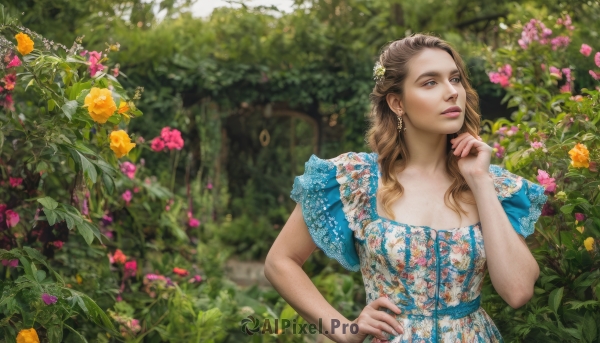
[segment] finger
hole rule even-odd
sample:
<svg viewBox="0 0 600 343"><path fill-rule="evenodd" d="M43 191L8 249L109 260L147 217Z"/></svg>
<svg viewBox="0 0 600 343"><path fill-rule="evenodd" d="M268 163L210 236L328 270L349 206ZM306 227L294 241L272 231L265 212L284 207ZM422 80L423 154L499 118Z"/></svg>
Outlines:
<svg viewBox="0 0 600 343"><path fill-rule="evenodd" d="M462 150L466 144L473 140L474 139L471 135L470 138L467 138L461 141L457 147L456 146L454 154L458 156L459 156L462 154Z"/></svg>
<svg viewBox="0 0 600 343"><path fill-rule="evenodd" d="M372 318L385 323L389 325L391 327L398 333L394 334L396 335L399 333L403 333L404 329L400 323L396 320L396 318L389 314L381 311L377 311L379 312L377 313L370 314Z"/></svg>
<svg viewBox="0 0 600 343"><path fill-rule="evenodd" d="M461 157L464 157L470 154L471 152L471 150L476 141L473 140L466 144L461 154Z"/></svg>
<svg viewBox="0 0 600 343"><path fill-rule="evenodd" d="M452 139L449 141L455 146L468 136L468 133L464 133Z"/></svg>
<svg viewBox="0 0 600 343"><path fill-rule="evenodd" d="M397 314L401 314L401 309L396 305L388 298L384 296L380 297L371 303L369 305L376 310L379 310L381 307L389 309L393 312Z"/></svg>
<svg viewBox="0 0 600 343"><path fill-rule="evenodd" d="M387 323L376 320L372 318L368 321L367 326L370 327L373 331L375 336L379 337L380 339L387 340L391 338L388 336L397 336L400 334L397 332L390 326Z"/></svg>

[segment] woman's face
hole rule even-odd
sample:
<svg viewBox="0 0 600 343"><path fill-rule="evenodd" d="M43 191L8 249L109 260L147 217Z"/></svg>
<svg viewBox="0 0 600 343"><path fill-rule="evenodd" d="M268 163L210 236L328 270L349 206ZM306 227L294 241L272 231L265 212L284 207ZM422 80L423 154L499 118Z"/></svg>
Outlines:
<svg viewBox="0 0 600 343"><path fill-rule="evenodd" d="M427 48L410 60L408 64L408 74L404 81L404 95L400 105L404 112L402 118L407 121L407 130L413 129L442 134L450 134L458 132L463 125L465 113L466 97L466 92L461 82L461 77L454 61L450 54L443 50ZM453 106L460 106L460 114L455 117L448 115L442 115L442 112Z"/></svg>

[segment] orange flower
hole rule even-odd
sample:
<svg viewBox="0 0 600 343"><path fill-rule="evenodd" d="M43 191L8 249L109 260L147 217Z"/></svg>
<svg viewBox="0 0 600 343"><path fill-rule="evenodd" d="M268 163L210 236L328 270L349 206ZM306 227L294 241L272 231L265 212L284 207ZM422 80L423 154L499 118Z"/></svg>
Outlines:
<svg viewBox="0 0 600 343"><path fill-rule="evenodd" d="M128 112L130 109L126 101L121 101L119 106L118 113L121 114Z"/></svg>
<svg viewBox="0 0 600 343"><path fill-rule="evenodd" d="M125 263L127 258L125 254L119 249L118 248L115 252L115 253L113 256L114 261L118 263L123 264Z"/></svg>
<svg viewBox="0 0 600 343"><path fill-rule="evenodd" d="M32 52L34 47L34 43L28 35L21 32L17 34L16 33L15 37L17 41L17 49L22 55L26 55Z"/></svg>
<svg viewBox="0 0 600 343"><path fill-rule="evenodd" d="M103 88L92 87L89 94L85 97L84 102L84 107L88 107L88 112L91 118L96 122L102 124L106 122L114 113L117 109L116 105L113 99L111 91L109 89Z"/></svg>
<svg viewBox="0 0 600 343"><path fill-rule="evenodd" d="M131 142L131 140L127 133L123 130L118 130L116 131L112 131L110 135L110 147L115 153L117 158L120 158L128 154L131 149L137 145Z"/></svg>
<svg viewBox="0 0 600 343"><path fill-rule="evenodd" d="M571 165L577 168L589 168L589 152L586 146L580 143L577 143L576 146L569 151L569 154L572 160Z"/></svg>
<svg viewBox="0 0 600 343"><path fill-rule="evenodd" d="M19 332L17 336L16 341L18 343L39 343L40 341L37 333L35 329L33 328L29 328L31 329L24 329Z"/></svg>
<svg viewBox="0 0 600 343"><path fill-rule="evenodd" d="M180 276L186 276L190 273L186 270L181 268L175 267L174 266L173 271L174 273Z"/></svg>

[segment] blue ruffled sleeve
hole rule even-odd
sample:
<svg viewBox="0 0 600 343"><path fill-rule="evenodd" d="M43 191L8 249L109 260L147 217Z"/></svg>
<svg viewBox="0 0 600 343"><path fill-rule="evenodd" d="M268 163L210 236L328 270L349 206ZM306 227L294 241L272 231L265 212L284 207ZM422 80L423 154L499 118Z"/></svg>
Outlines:
<svg viewBox="0 0 600 343"><path fill-rule="evenodd" d="M367 160L371 155L363 153L350 153L344 154L332 159L325 160L312 155L306 164L304 174L295 178L291 196L294 201L301 205L303 216L311 236L317 247L321 249L327 256L336 260L345 268L352 271L358 271L361 267L355 244L354 231L364 220L364 215L361 204L368 203L368 184L369 172Z"/></svg>
<svg viewBox="0 0 600 343"><path fill-rule="evenodd" d="M495 165L490 165L490 172L492 176L497 196L508 218L516 232L525 238L533 233L535 230L534 226L541 214L542 207L547 202L547 196L544 194L545 188L538 184L534 183L499 166Z"/></svg>

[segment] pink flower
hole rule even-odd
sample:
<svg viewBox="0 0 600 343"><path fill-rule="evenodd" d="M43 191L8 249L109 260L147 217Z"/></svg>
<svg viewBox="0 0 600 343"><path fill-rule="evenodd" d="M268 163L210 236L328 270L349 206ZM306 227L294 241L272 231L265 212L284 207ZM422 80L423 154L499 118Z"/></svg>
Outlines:
<svg viewBox="0 0 600 343"><path fill-rule="evenodd" d="M551 66L550 69L550 73L553 77L554 76L559 79L562 79L562 75L561 71L557 68L553 66Z"/></svg>
<svg viewBox="0 0 600 343"><path fill-rule="evenodd" d="M139 193L140 190L139 187L134 187L133 190L134 193Z"/></svg>
<svg viewBox="0 0 600 343"><path fill-rule="evenodd" d="M136 275L137 271L137 264L136 260L132 260L127 262L126 262L124 267L125 271L125 276L128 277L133 277Z"/></svg>
<svg viewBox="0 0 600 343"><path fill-rule="evenodd" d="M16 226L19 222L20 220L20 218L17 212L15 212L12 210L6 210L5 215L6 219L6 223L9 228L12 227Z"/></svg>
<svg viewBox="0 0 600 343"><path fill-rule="evenodd" d="M557 36L551 40L552 50L554 50L554 51L561 47L566 47L569 45L570 41L570 37L566 36Z"/></svg>
<svg viewBox="0 0 600 343"><path fill-rule="evenodd" d="M580 49L580 53L587 57L591 54L592 50L592 48L588 45L583 43Z"/></svg>
<svg viewBox="0 0 600 343"><path fill-rule="evenodd" d="M15 55L12 60L11 60L7 66L7 68L17 67L21 65L21 62L17 55Z"/></svg>
<svg viewBox="0 0 600 343"><path fill-rule="evenodd" d="M5 84L4 88L7 90L13 90L15 86L17 78L17 75L15 74L7 74L3 79L3 80Z"/></svg>
<svg viewBox="0 0 600 343"><path fill-rule="evenodd" d="M184 147L184 142L181 136L181 132L176 129L170 129L170 127L164 127L161 131L160 138L164 145L161 145L158 141L159 137L156 137L152 142L152 150L158 151L163 149L165 145L169 150L175 149L180 150ZM155 141L158 149L160 146L160 149L156 150L154 146Z"/></svg>
<svg viewBox="0 0 600 343"><path fill-rule="evenodd" d="M560 92L563 93L570 93L571 91L571 89L570 84L566 84L560 87Z"/></svg>
<svg viewBox="0 0 600 343"><path fill-rule="evenodd" d="M584 214L582 213L575 213L575 219L579 222L583 222L586 218Z"/></svg>
<svg viewBox="0 0 600 343"><path fill-rule="evenodd" d="M596 73L595 71L591 70L589 70L589 74L595 79L593 80L600 80L600 73Z"/></svg>
<svg viewBox="0 0 600 343"><path fill-rule="evenodd" d="M135 175L136 171L136 165L132 163L127 161L123 163L122 163L120 167L121 170L128 178L133 179Z"/></svg>
<svg viewBox="0 0 600 343"><path fill-rule="evenodd" d="M155 151L155 152L159 152L163 150L165 146L164 141L159 137L157 137L153 139L151 143L151 149Z"/></svg>
<svg viewBox="0 0 600 343"><path fill-rule="evenodd" d="M7 109L13 109L13 103L12 96L11 94L7 94L4 99L0 99L0 106L1 106Z"/></svg>
<svg viewBox="0 0 600 343"><path fill-rule="evenodd" d="M538 172L537 179L540 185L542 185L545 189L545 194L548 194L555 191L556 189L555 178L550 178L549 174L545 171L538 168Z"/></svg>
<svg viewBox="0 0 600 343"><path fill-rule="evenodd" d="M90 52L89 53L89 57L88 61L89 65L90 76L94 77L97 73L104 70L104 66L99 63L102 57L102 52L92 51Z"/></svg>
<svg viewBox="0 0 600 343"><path fill-rule="evenodd" d="M517 133L518 131L518 127L516 126L511 126L511 128L506 132L507 136L511 136Z"/></svg>
<svg viewBox="0 0 600 343"><path fill-rule="evenodd" d="M537 149L545 147L543 146L545 145L541 142L530 142L530 144L533 149Z"/></svg>
<svg viewBox="0 0 600 343"><path fill-rule="evenodd" d="M498 68L498 72L490 72L488 75L491 83L499 84L503 87L505 87L509 86L509 80L512 75L512 67L508 64L506 64L502 67Z"/></svg>
<svg viewBox="0 0 600 343"><path fill-rule="evenodd" d="M119 68L116 67L112 69L112 73L114 77L118 77L119 75Z"/></svg>
<svg viewBox="0 0 600 343"><path fill-rule="evenodd" d="M543 207L541 212L541 216L552 216L555 214L555 210L554 209L549 203L545 203Z"/></svg>
<svg viewBox="0 0 600 343"><path fill-rule="evenodd" d="M9 179L11 187L15 188L22 184L23 179L21 178L16 178L10 177Z"/></svg>
<svg viewBox="0 0 600 343"><path fill-rule="evenodd" d="M52 246L53 244L57 249L61 249L63 246L64 242L59 240L52 242Z"/></svg>
<svg viewBox="0 0 600 343"><path fill-rule="evenodd" d="M191 283L200 283L202 281L202 277L199 275L195 275L195 276L189 279L188 282Z"/></svg>
<svg viewBox="0 0 600 343"><path fill-rule="evenodd" d="M594 61L596 65L596 66L600 68L600 52L597 52L594 57Z"/></svg>
<svg viewBox="0 0 600 343"><path fill-rule="evenodd" d="M211 190L213 187L213 185L210 181L207 185L207 189Z"/></svg>
<svg viewBox="0 0 600 343"><path fill-rule="evenodd" d="M195 228L199 226L200 225L200 221L198 219L194 218L190 218L188 224L190 227Z"/></svg>
<svg viewBox="0 0 600 343"><path fill-rule="evenodd" d="M41 298L46 305L50 305L56 303L58 299L56 296L51 295L47 293L43 293L41 296Z"/></svg>
<svg viewBox="0 0 600 343"><path fill-rule="evenodd" d="M16 268L18 265L18 259L14 259L8 260L5 259L1 261L2 265L6 267L7 266L11 268Z"/></svg>
<svg viewBox="0 0 600 343"><path fill-rule="evenodd" d="M132 199L132 192L130 190L126 190L122 195L123 200L125 200L126 204L129 205L129 204Z"/></svg>
<svg viewBox="0 0 600 343"><path fill-rule="evenodd" d="M571 82L572 80L571 69L569 68L562 68L562 72L563 72L566 78L567 82Z"/></svg>
<svg viewBox="0 0 600 343"><path fill-rule="evenodd" d="M493 149L495 152L496 157L501 158L503 158L505 150L505 148L498 143L496 142L494 142L494 146Z"/></svg>

